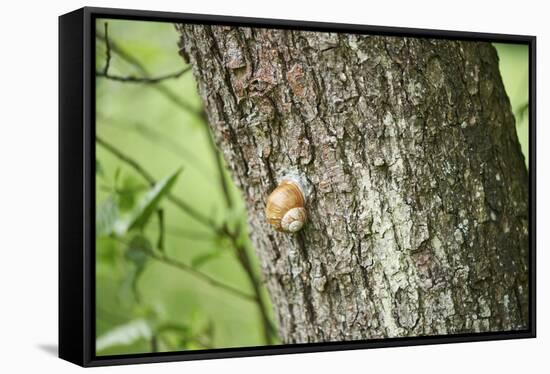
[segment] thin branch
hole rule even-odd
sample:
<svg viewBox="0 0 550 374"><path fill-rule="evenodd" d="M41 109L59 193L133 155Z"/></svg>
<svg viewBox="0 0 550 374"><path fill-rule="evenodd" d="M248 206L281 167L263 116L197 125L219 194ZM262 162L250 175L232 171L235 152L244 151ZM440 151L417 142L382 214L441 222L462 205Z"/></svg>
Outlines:
<svg viewBox="0 0 550 374"><path fill-rule="evenodd" d="M276 331L275 327L273 326L269 317L267 304L265 302L262 296L260 283L254 273L253 267L246 251L246 248L238 243L238 238L241 228L239 224L235 234L230 231L227 227L224 227L226 235L229 237L235 250L236 256L241 266L245 272L253 289L254 295L262 323L264 338L269 345L273 343L272 333Z"/></svg>
<svg viewBox="0 0 550 374"><path fill-rule="evenodd" d="M179 227L173 226L166 224L166 232L171 235L191 240L213 241L217 238L215 236L207 233L185 229Z"/></svg>
<svg viewBox="0 0 550 374"><path fill-rule="evenodd" d="M151 347L151 352L154 353L158 352L158 339L155 333L151 337L150 341Z"/></svg>
<svg viewBox="0 0 550 374"><path fill-rule="evenodd" d="M158 247L160 251L164 253L164 247L165 239L164 241L165 235L164 214L164 210L162 209L158 209L157 212L158 219L159 233L157 244L157 248Z"/></svg>
<svg viewBox="0 0 550 374"><path fill-rule="evenodd" d="M113 52L114 52L125 61L138 69L142 75L149 75L147 70L139 60L132 55L128 53L123 49L113 40L109 40L109 43ZM99 32L96 33L96 38L104 42L107 40L106 35Z"/></svg>
<svg viewBox="0 0 550 374"><path fill-rule="evenodd" d="M100 145L105 149L130 166L138 172L149 184L154 185L155 181L154 177L150 174L136 161L130 157L126 155L120 151L114 146L104 140L100 137L96 135L96 142Z"/></svg>
<svg viewBox="0 0 550 374"><path fill-rule="evenodd" d="M143 253L153 259L188 273L204 281L212 286L222 289L246 300L256 302L256 297L248 294L234 287L217 280L209 275L200 271L185 263L169 257L164 253L157 249L156 250L148 249L142 249ZM121 238L114 238L118 241L124 244L128 243L127 241Z"/></svg>
<svg viewBox="0 0 550 374"><path fill-rule="evenodd" d="M255 299L262 322L263 332L267 344L273 344L272 334L275 330L273 327L268 314L268 308L262 296L260 283L255 275L252 263L245 248L238 240L242 229L240 223L233 234L226 225L222 227L223 234L230 238L235 255L241 267L245 273L254 292ZM234 205L230 193L229 186L220 153L214 141L208 126L205 126L210 147L215 158L220 183L228 209L232 209Z"/></svg>
<svg viewBox="0 0 550 374"><path fill-rule="evenodd" d="M96 142L105 149L130 166L148 182L152 186L156 184L155 178L136 161L132 158L121 151L113 145L104 140L96 134ZM174 195L172 194L167 194L167 199L177 206L183 211L196 220L212 230L216 231L214 222L210 218L205 216Z"/></svg>
<svg viewBox="0 0 550 374"><path fill-rule="evenodd" d="M221 229L223 234L230 238L235 255L241 267L244 271L254 292L255 299L262 322L263 334L267 344L273 344L272 334L275 330L273 327L268 314L268 308L262 296L260 283L254 273L252 263L249 258L245 247L238 241L242 229L240 223L233 234L225 225ZM209 127L205 121L206 135L208 139L211 150L214 155L220 183L226 204L229 209L233 209L234 204L230 193L229 186L220 152L215 143Z"/></svg>
<svg viewBox="0 0 550 374"><path fill-rule="evenodd" d="M267 311L267 307L261 295L261 286L254 273L252 265L244 247L238 243L241 228L239 226L235 234L232 233L225 227L213 229L217 232L225 234L229 237L234 248L237 259L247 275L254 291L254 296L248 296L257 303L262 318L264 334L267 343L270 344L273 342L271 333L275 330L270 321ZM216 158L216 163L221 184L227 206L232 209L233 203L225 176L223 166L218 149L214 143L205 119L204 111L198 111L185 102L180 99L178 95L162 85L152 85L176 105L203 120L204 125L208 132L207 136ZM142 75L150 79L150 75L141 62L133 56L122 49L116 44L111 42L112 49L123 59L138 69ZM107 42L108 36L97 33L95 36ZM213 225L211 220L202 216L201 221L206 224ZM172 202L178 202L176 198L172 196Z"/></svg>
<svg viewBox="0 0 550 374"><path fill-rule="evenodd" d="M115 120L104 116L101 121L107 123L109 127L122 131L134 131L146 140L151 142L156 146L162 146L162 150L167 150L189 162L189 167L192 167L198 171L201 175L209 180L214 176L208 171L208 167L202 158L198 157L192 152L188 150L181 144L173 139L173 137L167 136L161 132L151 127L139 122L132 124L121 124ZM212 186L210 183L208 186Z"/></svg>
<svg viewBox="0 0 550 374"><path fill-rule="evenodd" d="M198 118L202 118L202 112L194 108L189 104L181 100L178 95L162 84L156 85L157 84L150 86L156 89L174 104L192 114ZM111 40L109 41L112 50L122 59L136 68L141 76L150 78L151 74L139 60L119 46L115 41ZM106 36L96 32L96 38L106 42Z"/></svg>
<svg viewBox="0 0 550 374"><path fill-rule="evenodd" d="M151 257L158 261L171 266L192 274L213 286L219 288L223 289L235 295L247 300L252 301L256 301L255 297L244 292L238 289L221 282L213 278L206 274L195 269L189 265L184 263L168 257L164 255L160 255L150 251L145 252Z"/></svg>
<svg viewBox="0 0 550 374"><path fill-rule="evenodd" d="M108 75L108 71L110 66L111 56L111 48L108 36L108 24L106 21L104 24L105 39L106 49L106 60L103 72L104 75Z"/></svg>
<svg viewBox="0 0 550 374"><path fill-rule="evenodd" d="M227 207L231 209L233 207L233 203L229 189L229 186L225 176L225 172L223 164L221 157L221 154L214 141L213 136L206 122L205 124L206 136L213 154L214 155L219 178L225 201L226 201Z"/></svg>
<svg viewBox="0 0 550 374"><path fill-rule="evenodd" d="M154 84L160 83L165 80L173 79L177 79L185 73L191 70L191 67L185 67L185 68L177 72L156 77L138 77L130 75L128 76L122 76L110 74L105 71L101 72L97 71L95 76L108 79L115 81L131 83Z"/></svg>

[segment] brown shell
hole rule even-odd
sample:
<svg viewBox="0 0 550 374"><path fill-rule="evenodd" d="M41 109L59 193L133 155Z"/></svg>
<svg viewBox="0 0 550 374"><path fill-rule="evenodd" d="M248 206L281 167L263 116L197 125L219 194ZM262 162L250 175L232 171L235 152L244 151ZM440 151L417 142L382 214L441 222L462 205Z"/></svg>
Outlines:
<svg viewBox="0 0 550 374"><path fill-rule="evenodd" d="M277 231L284 231L281 226L281 220L287 211L293 208L300 207L304 207L305 201L301 190L298 185L297 185L291 181L281 181L279 186L270 194L267 200L266 210L265 212L268 223L274 226Z"/></svg>

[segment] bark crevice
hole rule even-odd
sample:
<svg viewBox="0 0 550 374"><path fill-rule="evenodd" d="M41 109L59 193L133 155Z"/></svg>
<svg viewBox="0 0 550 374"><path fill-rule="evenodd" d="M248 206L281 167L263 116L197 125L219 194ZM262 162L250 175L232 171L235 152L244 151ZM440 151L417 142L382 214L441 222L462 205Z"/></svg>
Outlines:
<svg viewBox="0 0 550 374"><path fill-rule="evenodd" d="M527 173L515 131L515 123L498 69L498 58L492 45L485 43L218 26L178 25L183 53L189 56L217 143L245 197L249 216L249 228L273 304L282 340L286 343L314 342L523 329L528 328L528 206ZM291 170L307 175L315 190L307 204L309 223L297 236L275 232L264 220L265 200L279 178Z"/></svg>

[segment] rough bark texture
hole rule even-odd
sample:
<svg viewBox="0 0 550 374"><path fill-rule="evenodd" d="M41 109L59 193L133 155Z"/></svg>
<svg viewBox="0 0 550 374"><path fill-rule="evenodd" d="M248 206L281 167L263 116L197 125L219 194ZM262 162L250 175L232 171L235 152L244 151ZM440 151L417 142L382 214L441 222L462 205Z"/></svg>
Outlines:
<svg viewBox="0 0 550 374"><path fill-rule="evenodd" d="M247 202L250 230L274 306L282 340L286 343L313 342L525 329L528 325L528 177L515 130L515 122L500 76L496 50L486 43L196 25L180 25L182 56L190 60L217 141ZM264 212L266 198L287 171L297 171L306 176L315 188L307 204L309 223L296 235L275 232L266 222Z"/></svg>

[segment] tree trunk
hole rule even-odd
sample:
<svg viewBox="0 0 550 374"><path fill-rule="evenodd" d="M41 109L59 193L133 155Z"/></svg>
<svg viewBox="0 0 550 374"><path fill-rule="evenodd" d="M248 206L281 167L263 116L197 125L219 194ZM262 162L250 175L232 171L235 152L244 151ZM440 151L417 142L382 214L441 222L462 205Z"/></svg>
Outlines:
<svg viewBox="0 0 550 374"><path fill-rule="evenodd" d="M190 60L215 138L247 203L250 231L279 324L279 332L284 343L298 343L526 329L528 322L528 175L515 130L515 122L499 71L497 53L489 43L201 25L179 25L182 56ZM307 202L308 224L296 235L280 233L267 224L264 213L266 198L288 171L298 172L310 180L315 193Z"/></svg>

